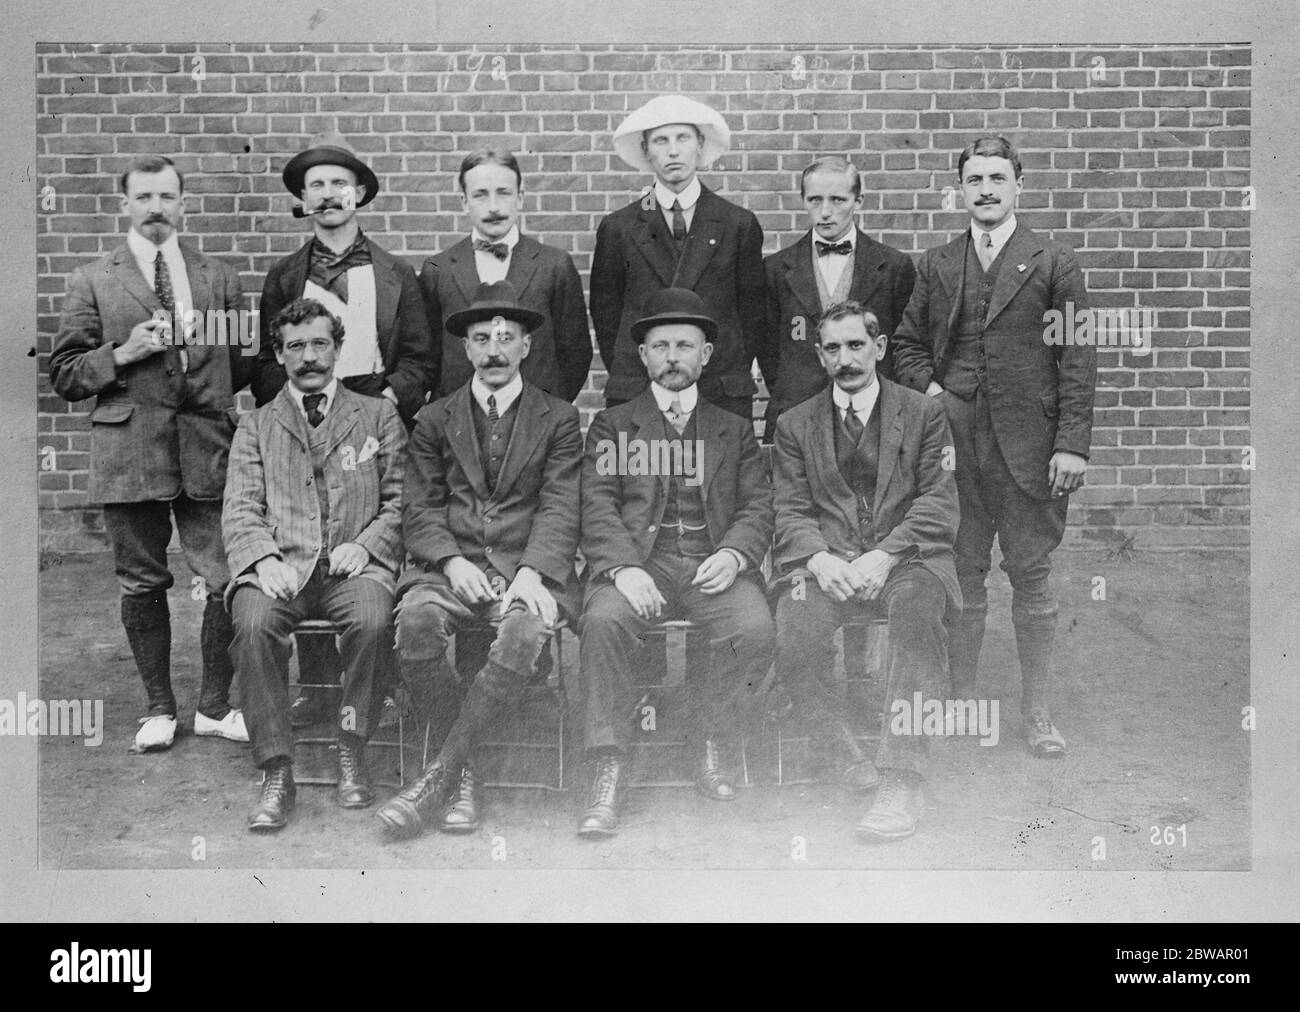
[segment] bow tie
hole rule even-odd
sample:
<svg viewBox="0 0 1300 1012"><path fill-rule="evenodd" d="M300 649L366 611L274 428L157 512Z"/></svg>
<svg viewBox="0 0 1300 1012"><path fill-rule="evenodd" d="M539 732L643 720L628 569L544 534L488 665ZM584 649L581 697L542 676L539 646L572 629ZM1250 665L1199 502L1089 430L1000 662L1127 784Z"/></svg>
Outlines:
<svg viewBox="0 0 1300 1012"><path fill-rule="evenodd" d="M847 239L837 243L828 243L819 240L815 241L818 256L825 256L831 254L835 254L845 256L851 255L853 250L852 243Z"/></svg>
<svg viewBox="0 0 1300 1012"><path fill-rule="evenodd" d="M502 242L491 242L483 239L475 238L473 241L473 248L477 251L487 252L495 256L498 260L503 261L507 259L510 253L510 249L506 243Z"/></svg>

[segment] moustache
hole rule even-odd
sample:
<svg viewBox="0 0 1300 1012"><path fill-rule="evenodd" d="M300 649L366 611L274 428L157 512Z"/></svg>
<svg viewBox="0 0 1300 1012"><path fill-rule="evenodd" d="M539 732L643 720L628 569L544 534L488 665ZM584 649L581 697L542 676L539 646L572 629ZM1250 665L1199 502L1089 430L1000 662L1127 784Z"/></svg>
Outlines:
<svg viewBox="0 0 1300 1012"><path fill-rule="evenodd" d="M835 374L837 378L862 375L865 371L857 367L849 366L845 366L838 368Z"/></svg>
<svg viewBox="0 0 1300 1012"><path fill-rule="evenodd" d="M145 219L144 224L169 223L169 219L163 215L151 214Z"/></svg>
<svg viewBox="0 0 1300 1012"><path fill-rule="evenodd" d="M323 374L328 371L323 367L313 366L301 366L295 373L296 376L303 376L313 374Z"/></svg>
<svg viewBox="0 0 1300 1012"><path fill-rule="evenodd" d="M502 359L496 358L485 359L482 364L482 368L503 368L508 366L508 362Z"/></svg>
<svg viewBox="0 0 1300 1012"><path fill-rule="evenodd" d="M1000 204L1000 201L995 199L989 199L985 200L976 200L976 206L988 206Z"/></svg>

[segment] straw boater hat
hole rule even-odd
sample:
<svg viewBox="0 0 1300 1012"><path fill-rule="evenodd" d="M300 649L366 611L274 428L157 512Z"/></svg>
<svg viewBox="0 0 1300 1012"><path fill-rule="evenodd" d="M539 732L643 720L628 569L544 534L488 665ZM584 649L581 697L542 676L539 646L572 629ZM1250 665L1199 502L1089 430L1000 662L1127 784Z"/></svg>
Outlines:
<svg viewBox="0 0 1300 1012"><path fill-rule="evenodd" d="M680 123L692 124L700 129L704 137L699 166L705 168L730 149L730 130L721 115L703 103L678 95L656 97L629 115L613 134L613 145L616 152L625 163L638 170L649 172L654 170L641 149L643 131L666 125Z"/></svg>
<svg viewBox="0 0 1300 1012"><path fill-rule="evenodd" d="M455 336L464 338L471 324L500 317L519 322L526 334L531 334L544 324L546 319L543 314L519 305L515 288L510 282L504 281L481 284L476 293L474 300L467 308L449 316L444 325L445 330Z"/></svg>
<svg viewBox="0 0 1300 1012"><path fill-rule="evenodd" d="M323 132L314 136L309 143L307 149L292 158L284 168L282 176L286 188L296 197L300 197L305 187L305 175L308 169L317 165L338 165L348 168L355 174L358 184L364 187L364 198L356 202L357 207L364 206L373 200L379 189L379 182L372 170L358 158L350 144L338 132Z"/></svg>

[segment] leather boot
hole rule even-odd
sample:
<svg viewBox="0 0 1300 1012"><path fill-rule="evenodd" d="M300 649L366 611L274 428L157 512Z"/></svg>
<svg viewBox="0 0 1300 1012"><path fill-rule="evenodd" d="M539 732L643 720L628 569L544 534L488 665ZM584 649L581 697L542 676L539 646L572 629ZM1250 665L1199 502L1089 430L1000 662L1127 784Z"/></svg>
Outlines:
<svg viewBox="0 0 1300 1012"><path fill-rule="evenodd" d="M913 834L924 810L922 779L918 774L900 770L885 770L882 775L882 783L874 802L857 827L856 834L866 842L885 842L905 838Z"/></svg>
<svg viewBox="0 0 1300 1012"><path fill-rule="evenodd" d="M202 676L199 699L196 709L206 717L220 721L230 712L229 692L235 675L230 653L233 631L232 622L221 597L210 597L206 602L200 629Z"/></svg>
<svg viewBox="0 0 1300 1012"><path fill-rule="evenodd" d="M880 775L871 758L862 751L848 726L837 721L832 730L813 740L813 765L824 777L852 791L867 791L879 786Z"/></svg>
<svg viewBox="0 0 1300 1012"><path fill-rule="evenodd" d="M147 693L150 715L176 715L176 702L170 683L171 628L166 590L140 595L124 595L121 599L121 618L136 665Z"/></svg>
<svg viewBox="0 0 1300 1012"><path fill-rule="evenodd" d="M336 788L336 800L339 806L346 808L364 808L372 804L374 800L373 788L364 753L364 742L348 741L341 736L338 742L339 778Z"/></svg>
<svg viewBox="0 0 1300 1012"><path fill-rule="evenodd" d="M479 827L480 821L479 793L476 779L470 763L466 762L460 770L460 774L448 800L439 817L438 830L447 833L471 833Z"/></svg>
<svg viewBox="0 0 1300 1012"><path fill-rule="evenodd" d="M417 838L423 831L426 823L433 821L450 785L452 772L438 760L428 766L421 777L387 802L378 810L377 815L391 836L401 839Z"/></svg>
<svg viewBox="0 0 1300 1012"><path fill-rule="evenodd" d="M286 761L278 766L265 770L259 802L248 815L248 829L255 832L276 831L285 826L296 802L296 792L291 763Z"/></svg>
<svg viewBox="0 0 1300 1012"><path fill-rule="evenodd" d="M729 776L722 768L720 744L715 739L705 739L700 768L700 773L695 786L699 792L712 800L731 801L735 799L736 793Z"/></svg>
<svg viewBox="0 0 1300 1012"><path fill-rule="evenodd" d="M984 637L987 612L985 608L980 609L968 608L959 615L949 630L948 651L952 698L961 699L973 697L976 691L978 662Z"/></svg>
<svg viewBox="0 0 1300 1012"><path fill-rule="evenodd" d="M579 819L577 832L580 837L597 838L615 835L619 828L619 813L622 802L623 786L621 782L624 765L621 755L608 752L597 759L593 782L586 807Z"/></svg>

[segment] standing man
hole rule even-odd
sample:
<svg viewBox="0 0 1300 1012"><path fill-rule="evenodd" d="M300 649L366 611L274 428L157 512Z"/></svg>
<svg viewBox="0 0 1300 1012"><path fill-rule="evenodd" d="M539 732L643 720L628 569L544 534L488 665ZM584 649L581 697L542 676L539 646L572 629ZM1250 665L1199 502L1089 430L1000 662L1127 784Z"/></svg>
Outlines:
<svg viewBox="0 0 1300 1012"><path fill-rule="evenodd" d="M521 234L518 223L523 197L522 175L514 155L505 149L483 148L468 154L461 164L458 176L462 205L472 224L472 234L424 262L419 279L435 351L440 357L437 397L446 397L469 381L475 372L459 336L445 329L448 318L464 310L474 299L481 285L507 280L515 290L519 304L542 316L543 321L529 337L530 350L521 367L524 380L549 394L572 402L584 387L593 353L581 280L569 254Z"/></svg>
<svg viewBox="0 0 1300 1012"><path fill-rule="evenodd" d="M870 842L911 836L922 813L927 742L923 736L893 734L891 717L897 701L910 708L916 697L942 697L945 665L945 611L961 607L952 549L958 522L957 488L951 470L943 465L951 435L941 405L876 375L877 363L884 358L886 340L873 313L854 301L828 308L815 331L816 347L833 386L792 408L778 423L774 450L776 534L773 562L777 591L777 672L817 737L846 758L841 773L852 787L881 786L857 833ZM859 757L844 716L845 702L834 680L834 632L850 618L871 609L889 617L885 702L875 766Z"/></svg>
<svg viewBox="0 0 1300 1012"><path fill-rule="evenodd" d="M895 367L899 382L942 399L954 435L961 520L956 543L956 564L965 609L950 633L949 652L954 696L973 693L987 610L986 582L995 535L1012 588L1012 613L1022 677L1022 710L1027 744L1035 757L1061 757L1066 745L1047 712L1046 691L1058 606L1049 584L1051 554L1063 537L1069 494L1083 484L1089 450L1096 372L1095 348L1090 345L1052 345L1044 338L1049 310L1071 319L1088 305L1083 276L1072 251L1017 224L1015 210L1023 182L1019 157L1005 137L976 139L958 158L958 176L971 227L949 244L928 251L921 257L915 289L896 336Z"/></svg>
<svg viewBox="0 0 1300 1012"><path fill-rule="evenodd" d="M306 150L292 158L282 171L283 184L303 205L294 212L310 218L314 237L296 252L274 264L266 276L260 305L262 336L252 387L258 407L271 401L285 384L285 373L273 349L269 325L287 304L304 297L319 301L344 322L348 340L335 364L335 376L349 389L366 396L384 396L396 406L408 430L436 381L437 360L414 271L361 232L356 212L374 199L380 186L375 175L340 134L326 132L313 137ZM339 676L339 658L331 643L312 637L300 644L299 668L314 673L314 682L334 684ZM303 690L292 706L294 726L305 726L324 718L328 690Z"/></svg>
<svg viewBox="0 0 1300 1012"><path fill-rule="evenodd" d="M712 654L711 671L702 704L698 790L711 799L730 802L736 795L723 759L724 745L738 742L745 691L761 683L771 662L774 637L771 616L761 586L760 568L770 544L773 526L771 491L751 424L703 399L697 382L709 361L718 327L697 294L680 288L653 293L630 330L652 384L632 401L598 413L588 431L582 476L582 547L589 575L580 630L580 664L585 692L586 743L597 765L592 790L578 827L579 836L599 837L617 833L635 693L629 663L644 634L662 619L683 617L707 627ZM646 460L677 462L671 466L646 469Z"/></svg>
<svg viewBox="0 0 1300 1012"><path fill-rule="evenodd" d="M792 245L764 258L768 316L757 356L770 394L765 427L766 440L771 441L779 414L827 387L827 373L817 347L817 321L829 307L853 300L872 312L883 335L892 335L911 295L917 269L908 255L872 239L856 227L854 217L863 201L859 171L844 158L828 156L816 159L802 171L800 193L811 229ZM888 343L876 373L886 378L892 378L892 346Z"/></svg>
<svg viewBox="0 0 1300 1012"><path fill-rule="evenodd" d="M414 271L361 232L356 212L374 199L380 187L376 176L339 134L328 132L314 136L307 149L289 160L282 173L284 185L302 204L302 215L311 218L313 237L296 252L274 264L266 276L260 305L262 336L253 388L258 407L272 400L285 383L285 372L272 348L270 324L287 304L303 297L317 300L343 321L349 339L336 364L335 376L349 389L368 396L382 396L394 403L408 428L435 384L436 359Z"/></svg>
<svg viewBox="0 0 1300 1012"><path fill-rule="evenodd" d="M228 700L233 671L228 654L232 629L221 599L229 578L220 538L220 504L235 417L234 393L248 382L249 369L237 341L219 346L185 340L183 316L190 310L246 315L237 276L231 268L177 242L184 209L183 179L171 158L141 155L121 175L122 208L132 223L125 242L106 257L72 273L50 364L52 389L71 402L96 397L91 414L90 499L102 503L121 593L121 618L150 706L132 745L135 752L169 749L175 739L177 706L170 679L171 628L166 590L174 584L166 554L174 517L187 564L201 578L206 600L200 635L203 677L195 715L195 734L248 741L242 715Z"/></svg>
<svg viewBox="0 0 1300 1012"><path fill-rule="evenodd" d="M606 405L612 407L637 397L649 385L631 326L645 315L649 297L669 287L691 290L703 301L707 315L716 322L715 350L698 382L704 399L749 421L752 417L752 396L757 390L751 371L763 327L764 299L761 229L754 214L723 199L700 183L696 170L709 165L728 150L731 136L723 118L708 106L681 96L660 96L630 115L614 134L614 148L622 160L633 168L654 173L655 183L646 196L606 217L599 226L591 274L591 313L602 358L609 375L605 391Z"/></svg>
<svg viewBox="0 0 1300 1012"><path fill-rule="evenodd" d="M476 674L436 758L418 780L383 806L378 813L391 834L411 838L432 822L443 832L471 832L480 824L481 808L472 763L473 749L516 706L560 615L576 616L579 595L573 565L579 537L579 490L582 444L578 412L572 405L546 393L521 376L521 364L531 356L531 335L545 328L544 317L521 304L508 280L483 285L470 305L446 320L447 332L460 336L474 372L469 383L422 410L414 429L403 497L404 540L410 563L398 587L397 638L403 679L417 699L431 699L435 685L457 679L447 655L449 637L468 624L490 624L495 630L485 663Z"/></svg>
<svg viewBox="0 0 1300 1012"><path fill-rule="evenodd" d="M290 379L273 401L242 418L233 443L222 520L224 541L232 574L231 609L235 631L232 653L243 687L254 760L264 774L259 802L247 818L250 831L268 831L283 828L295 803L287 680L293 626L306 618L323 618L339 624L344 674L339 715L337 804L346 808L366 807L374 798L363 750L372 730L381 691L377 676L392 645L393 589L401 558L400 497L406 434L395 407L385 398L364 397L346 388L332 373L345 338L345 325L320 302L304 298L290 303L272 321L270 331L276 358Z"/></svg>

